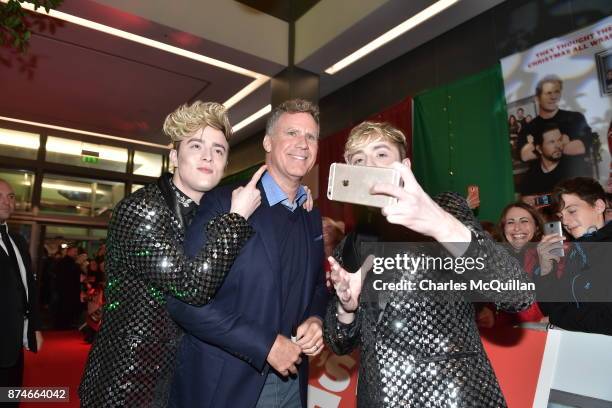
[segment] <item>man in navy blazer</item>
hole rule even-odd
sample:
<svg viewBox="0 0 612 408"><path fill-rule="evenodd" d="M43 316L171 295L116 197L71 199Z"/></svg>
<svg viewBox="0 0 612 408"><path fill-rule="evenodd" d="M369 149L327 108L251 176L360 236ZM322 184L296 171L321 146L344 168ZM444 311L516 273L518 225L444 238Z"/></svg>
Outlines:
<svg viewBox="0 0 612 408"><path fill-rule="evenodd" d="M167 299L171 316L187 331L179 347L176 369L170 392L170 407L306 407L308 375L308 356L318 355L323 347L322 326L327 300L327 293L322 269L323 249L321 217L317 209L309 213L301 207L307 195L301 183L302 178L314 165L318 148L319 123L317 106L305 100L296 99L284 102L270 114L263 143L266 154L267 171L257 185L265 199L249 220L256 233L245 246L212 302L202 307L191 306L172 298ZM233 186L218 188L206 194L192 223L186 232L185 251L193 256L205 243L205 224L217 214L229 211Z"/></svg>

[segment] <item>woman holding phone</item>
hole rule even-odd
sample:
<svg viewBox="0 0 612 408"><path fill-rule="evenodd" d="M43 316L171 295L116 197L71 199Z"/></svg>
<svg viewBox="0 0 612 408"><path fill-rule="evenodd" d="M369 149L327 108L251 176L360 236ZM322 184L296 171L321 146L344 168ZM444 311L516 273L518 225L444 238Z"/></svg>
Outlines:
<svg viewBox="0 0 612 408"><path fill-rule="evenodd" d="M536 285L539 306L544 313L549 316L550 323L567 330L588 332L612 335L612 280L610 272L612 261L612 246L606 243L612 242L612 223L605 223L604 216L606 205L606 194L599 182L590 178L578 177L560 182L553 191L553 200L563 227L574 240L565 251L564 261L564 272L560 280L555 277L561 258L555 251L563 247L563 237L558 234L545 235L537 248L540 261L540 269L537 274Z"/></svg>
<svg viewBox="0 0 612 408"><path fill-rule="evenodd" d="M372 273L362 278L369 268L364 264L368 256L361 244L367 242L434 240L440 243L441 249L448 257L486 259L483 271L447 271L455 281L479 280L486 281L494 280L528 282L528 278L514 258L491 240L474 217L464 198L454 193L443 193L433 199L424 192L410 170L405 148L406 140L401 131L386 123L363 122L351 131L345 147L345 160L352 165L396 168L401 175L403 186L376 184L370 192L397 198L396 202L383 208L384 223L377 223L373 211L345 237L329 260L332 267L331 277L337 295L330 303L325 323L325 339L336 354L348 354L354 347L361 346L360 378L358 388L358 403L359 407L438 406L473 407L505 407L505 401L481 342L474 318L474 307L461 291L442 293L397 290L378 293L376 300L361 295L372 285ZM480 293L504 309L516 311L525 309L534 301L534 294L530 291L520 290L511 292L486 292ZM411 274L401 275L401 279L427 279L438 272L421 266Z"/></svg>
<svg viewBox="0 0 612 408"><path fill-rule="evenodd" d="M508 249L527 273L531 277L534 270L538 265L538 256L535 246L542 238L544 229L544 223L542 217L534 207L522 202L516 202L508 205L503 209L497 227L500 234L501 242L507 243ZM479 312L477 319L480 327L490 328L494 326L512 326L525 322L540 322L545 317L536 302L526 310L515 313L494 312L495 305L486 304Z"/></svg>

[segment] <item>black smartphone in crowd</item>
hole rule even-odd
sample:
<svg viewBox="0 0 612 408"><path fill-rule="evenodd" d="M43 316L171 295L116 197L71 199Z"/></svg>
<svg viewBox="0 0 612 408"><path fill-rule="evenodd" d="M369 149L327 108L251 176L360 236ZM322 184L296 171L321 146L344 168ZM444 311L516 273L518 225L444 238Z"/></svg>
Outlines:
<svg viewBox="0 0 612 408"><path fill-rule="evenodd" d="M544 206L551 205L552 203L552 197L549 193L544 195L540 195L535 197L535 206Z"/></svg>

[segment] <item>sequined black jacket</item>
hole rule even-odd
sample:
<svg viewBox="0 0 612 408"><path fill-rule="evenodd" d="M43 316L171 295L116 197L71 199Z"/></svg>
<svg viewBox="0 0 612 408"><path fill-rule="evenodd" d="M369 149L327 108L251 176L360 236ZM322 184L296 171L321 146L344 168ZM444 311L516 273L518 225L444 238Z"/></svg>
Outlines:
<svg viewBox="0 0 612 408"><path fill-rule="evenodd" d="M346 354L356 347L361 346L360 368L358 386L358 406L366 408L391 407L462 407L466 408L506 407L505 401L482 345L476 324L473 304L465 298L461 291L441 294L429 292L393 291L389 293L386 302L365 302L362 295L354 321L348 325L339 322L336 314L338 302L337 297L329 305L325 322L325 341L336 354ZM466 225L472 232L472 241L463 257L485 257L487 267L479 272L478 278L484 280L500 279L504 281L514 279L523 282L530 281L514 258L504 249L493 242L483 231L462 197L453 193L444 193L435 198L439 205ZM482 293L505 311L518 311L527 308L535 299L532 291ZM355 235L348 235L338 248L337 255L341 257L346 245L355 240ZM410 279L425 279L432 272L421 268Z"/></svg>
<svg viewBox="0 0 612 408"><path fill-rule="evenodd" d="M252 233L252 229L244 218L236 214L221 214L207 225L208 243L194 259L185 258L182 250L184 225L175 196L168 188L169 178L163 175L157 184L150 184L127 197L118 204L109 225L106 265L108 280L106 291L106 302L101 330L90 352L79 392L82 407L159 407L167 404L168 383L174 365L176 349L182 332L169 316L165 306L165 295L170 294L194 305L202 305L209 302L220 286L235 257Z"/></svg>

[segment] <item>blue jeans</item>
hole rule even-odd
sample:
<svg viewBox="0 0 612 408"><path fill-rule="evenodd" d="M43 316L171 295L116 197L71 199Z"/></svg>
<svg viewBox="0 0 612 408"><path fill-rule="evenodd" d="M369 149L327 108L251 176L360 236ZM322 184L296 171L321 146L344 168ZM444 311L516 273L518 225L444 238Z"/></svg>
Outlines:
<svg viewBox="0 0 612 408"><path fill-rule="evenodd" d="M302 408L300 396L299 381L298 376L291 376L287 378L282 377L271 371L267 376L266 381L259 397L256 408Z"/></svg>

